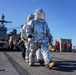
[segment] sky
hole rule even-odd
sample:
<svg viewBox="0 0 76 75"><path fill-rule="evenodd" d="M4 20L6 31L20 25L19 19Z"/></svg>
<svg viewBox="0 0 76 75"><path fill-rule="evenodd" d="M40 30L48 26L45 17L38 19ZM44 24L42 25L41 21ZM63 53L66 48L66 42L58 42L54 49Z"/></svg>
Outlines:
<svg viewBox="0 0 76 75"><path fill-rule="evenodd" d="M76 25L76 0L0 0L0 16L1 16L3 12L5 16L5 20L12 21L12 23L11 24L7 24L6 26L8 30L8 34L12 29L17 29L17 33L21 32L20 31L20 28L22 24L26 23L26 18L29 14L33 14L36 9L41 8L42 8L45 14L45 21L47 22L50 29L50 31L53 37L53 38L55 42L55 39L61 38L72 39L73 46L74 45L76 45L76 31L75 33L76 27L75 29Z"/></svg>

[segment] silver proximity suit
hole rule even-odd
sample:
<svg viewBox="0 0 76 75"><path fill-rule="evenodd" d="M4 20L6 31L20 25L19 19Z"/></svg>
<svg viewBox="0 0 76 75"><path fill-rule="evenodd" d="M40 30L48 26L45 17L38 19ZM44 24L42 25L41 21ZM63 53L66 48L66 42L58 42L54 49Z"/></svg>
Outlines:
<svg viewBox="0 0 76 75"><path fill-rule="evenodd" d="M35 14L35 19L29 22L29 24L26 30L26 34L28 37L28 42L30 42L30 51L29 58L29 62L35 62L33 60L33 56L38 49L40 48L42 51L43 58L45 63L45 65L49 64L52 60L50 53L48 49L48 42L50 42L52 37L50 33L50 31L46 22L45 21L44 17L43 16L44 13L42 9L37 9L34 14ZM42 13L40 15L37 13ZM41 17L41 15L42 15L42 16ZM38 52L38 54L39 54L39 53ZM39 56L40 58L40 55ZM39 60L40 60L40 59L39 58Z"/></svg>
<svg viewBox="0 0 76 75"><path fill-rule="evenodd" d="M27 23L23 25L22 30L22 37L21 35L23 42L24 40L24 44L26 49L25 59L29 59L29 50L28 43L28 39L26 35L26 28L28 24Z"/></svg>
<svg viewBox="0 0 76 75"><path fill-rule="evenodd" d="M26 34L26 29L28 26L30 22L30 21L34 19L34 17L31 13L30 15L28 15L27 19L27 23L23 25L21 32L21 37L24 42L25 48L26 48L26 52L25 59L28 60L29 60L29 56L30 48L29 47L30 43L28 42L28 38ZM36 56L37 59L42 58L41 51L39 49L39 53L38 50L35 55L34 54L34 58ZM37 52L40 54L38 55ZM38 56L40 55L41 57ZM35 60L34 61L35 63Z"/></svg>

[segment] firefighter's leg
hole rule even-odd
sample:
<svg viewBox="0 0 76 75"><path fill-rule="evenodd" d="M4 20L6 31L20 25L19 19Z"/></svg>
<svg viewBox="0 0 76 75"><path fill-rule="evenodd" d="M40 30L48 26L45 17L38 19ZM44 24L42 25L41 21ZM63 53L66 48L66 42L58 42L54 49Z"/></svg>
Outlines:
<svg viewBox="0 0 76 75"><path fill-rule="evenodd" d="M46 67L50 69L51 68L56 64L53 62L52 63L52 58L49 50L48 49L48 44L47 43L43 43L42 46L42 52L45 64Z"/></svg>
<svg viewBox="0 0 76 75"><path fill-rule="evenodd" d="M26 50L25 56L25 60L28 64L29 60L29 50L28 43L26 41L25 44L24 43Z"/></svg>
<svg viewBox="0 0 76 75"><path fill-rule="evenodd" d="M36 56L37 60L40 64L41 66L44 62L42 52L43 51L39 48L36 52Z"/></svg>
<svg viewBox="0 0 76 75"><path fill-rule="evenodd" d="M25 60L25 48L21 47L22 53L23 60Z"/></svg>
<svg viewBox="0 0 76 75"><path fill-rule="evenodd" d="M35 57L34 56L36 52L37 48L37 44L31 43L30 46L29 59L29 66L33 66L35 61Z"/></svg>

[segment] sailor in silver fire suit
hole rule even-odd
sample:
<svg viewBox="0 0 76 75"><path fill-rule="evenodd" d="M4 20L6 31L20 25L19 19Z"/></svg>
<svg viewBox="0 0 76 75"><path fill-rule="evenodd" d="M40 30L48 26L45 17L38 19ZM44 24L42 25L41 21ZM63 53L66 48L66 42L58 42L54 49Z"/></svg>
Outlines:
<svg viewBox="0 0 76 75"><path fill-rule="evenodd" d="M26 62L29 62L29 57L30 47L29 49L30 42L29 44L28 39L26 33L26 29L30 21L34 19L34 16L31 14L27 16L27 23L23 25L21 35L22 33L21 38L24 42L25 48L26 48L26 52L25 56ZM37 53L32 56L35 57L35 55L37 60L42 58L42 55L41 50L38 49L36 52ZM43 58L40 63L41 64L43 64ZM35 63L35 60L34 61Z"/></svg>
<svg viewBox="0 0 76 75"><path fill-rule="evenodd" d="M34 17L35 16L34 20L30 21L28 26L26 30L26 34L28 37L28 42L30 42L30 47L29 60L29 66L33 66L34 65L33 56L38 49L40 48L42 51L43 58L45 63L45 66L48 68L52 68L53 67L55 63L51 61L53 60L52 59L50 53L48 49L48 42L51 42L52 37L50 33L50 31L46 22L45 21L45 14L41 8L37 9L34 13Z"/></svg>
<svg viewBox="0 0 76 75"><path fill-rule="evenodd" d="M27 21L28 22L23 25L21 35L22 33L21 38L24 42L25 48L26 48L26 52L25 56L26 62L29 62L29 46L28 39L26 35L26 29L28 25L29 22L34 19L34 17L32 14L28 15L26 19Z"/></svg>

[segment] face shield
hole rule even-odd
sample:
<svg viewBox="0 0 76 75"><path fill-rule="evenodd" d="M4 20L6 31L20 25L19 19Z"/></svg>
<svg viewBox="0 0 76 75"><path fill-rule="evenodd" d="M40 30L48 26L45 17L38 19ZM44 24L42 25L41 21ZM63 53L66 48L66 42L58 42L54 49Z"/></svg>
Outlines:
<svg viewBox="0 0 76 75"><path fill-rule="evenodd" d="M27 22L28 22L34 19L35 18L29 17L27 18Z"/></svg>
<svg viewBox="0 0 76 75"><path fill-rule="evenodd" d="M43 13L36 13L34 14L36 19L43 19L41 20L45 19L45 14Z"/></svg>
<svg viewBox="0 0 76 75"><path fill-rule="evenodd" d="M30 15L26 18L27 22L28 22L34 19L34 16L32 15Z"/></svg>
<svg viewBox="0 0 76 75"><path fill-rule="evenodd" d="M35 18L36 19L40 19L44 20L45 18L45 14L41 8L39 8L34 12Z"/></svg>

